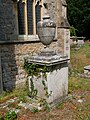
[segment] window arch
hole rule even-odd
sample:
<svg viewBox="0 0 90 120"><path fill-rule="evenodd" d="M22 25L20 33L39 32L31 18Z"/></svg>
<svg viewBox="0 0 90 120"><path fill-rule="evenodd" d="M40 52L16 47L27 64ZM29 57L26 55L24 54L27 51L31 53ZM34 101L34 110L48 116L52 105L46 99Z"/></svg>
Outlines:
<svg viewBox="0 0 90 120"><path fill-rule="evenodd" d="M39 2L38 2L35 8L35 12L36 16L35 14L36 18L36 34L37 32L37 24L41 19L41 6L39 4Z"/></svg>
<svg viewBox="0 0 90 120"><path fill-rule="evenodd" d="M17 2L18 12L18 29L19 35L36 35L37 33L37 22L41 20L42 16L42 11L43 13L42 8L42 0L19 0L18 4Z"/></svg>
<svg viewBox="0 0 90 120"><path fill-rule="evenodd" d="M28 20L27 18L28 22L28 34L33 34L33 1L31 0L27 0L27 16Z"/></svg>
<svg viewBox="0 0 90 120"><path fill-rule="evenodd" d="M18 23L19 29L18 27L19 31L19 35L20 34L22 35L26 33L25 32L24 19L24 3L23 5L21 0L19 1L17 7L18 5Z"/></svg>

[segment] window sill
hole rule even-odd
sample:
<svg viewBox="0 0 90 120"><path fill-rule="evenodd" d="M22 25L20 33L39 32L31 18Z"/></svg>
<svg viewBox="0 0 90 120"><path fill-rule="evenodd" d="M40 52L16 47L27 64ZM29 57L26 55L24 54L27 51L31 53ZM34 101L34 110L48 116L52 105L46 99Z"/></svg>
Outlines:
<svg viewBox="0 0 90 120"><path fill-rule="evenodd" d="M33 43L37 43L41 42L39 38L38 39L38 35L27 35L29 36L23 35L19 35L17 40L13 40L9 41L11 40L7 41L9 40L4 41L0 41L1 46L3 44L23 44L28 43L26 44ZM53 42L57 41L57 39L54 39Z"/></svg>
<svg viewBox="0 0 90 120"><path fill-rule="evenodd" d="M40 41L38 37L38 35L27 35L29 36L25 35L19 35L18 40L21 41Z"/></svg>

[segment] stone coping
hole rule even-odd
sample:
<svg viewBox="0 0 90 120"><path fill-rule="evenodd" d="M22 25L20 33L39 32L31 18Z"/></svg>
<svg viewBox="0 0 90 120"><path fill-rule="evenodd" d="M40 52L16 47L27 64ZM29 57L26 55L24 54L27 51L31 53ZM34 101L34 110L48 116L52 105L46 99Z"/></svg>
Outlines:
<svg viewBox="0 0 90 120"><path fill-rule="evenodd" d="M56 56L47 57L43 56L45 57L39 56L34 56L30 58L28 58L28 63L35 63L36 64L50 66L55 65L67 62L69 62L67 61L71 59L69 59L65 56L54 55Z"/></svg>

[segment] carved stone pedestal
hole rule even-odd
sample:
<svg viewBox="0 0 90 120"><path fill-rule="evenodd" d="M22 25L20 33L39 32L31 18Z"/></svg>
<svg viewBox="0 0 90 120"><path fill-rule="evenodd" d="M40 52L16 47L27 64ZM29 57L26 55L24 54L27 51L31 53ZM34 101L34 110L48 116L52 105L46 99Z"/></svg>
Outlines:
<svg viewBox="0 0 90 120"><path fill-rule="evenodd" d="M67 57L63 56L65 57L61 57L57 55L49 57L41 56L34 56L29 59L28 60L29 63L33 63L43 66L47 66L48 70L46 78L45 79L43 75L41 72L41 77L37 78L35 75L33 78L34 83L35 87L38 91L38 96L44 98L48 99L47 100L48 103L54 103L61 99L61 100L65 98L67 96L68 92L68 61ZM44 86L42 84L42 80L44 80L46 85L48 89L48 94L52 93L51 94L49 97L50 98L46 98L45 93Z"/></svg>

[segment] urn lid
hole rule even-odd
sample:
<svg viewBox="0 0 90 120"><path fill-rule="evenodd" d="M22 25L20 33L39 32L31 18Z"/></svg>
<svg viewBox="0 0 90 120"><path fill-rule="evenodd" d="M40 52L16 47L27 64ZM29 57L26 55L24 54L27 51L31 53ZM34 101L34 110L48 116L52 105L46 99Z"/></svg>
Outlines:
<svg viewBox="0 0 90 120"><path fill-rule="evenodd" d="M56 28L56 24L51 20L50 21L50 16L49 15L45 15L43 18L43 21L42 19L39 23L38 21L37 27L39 28L43 28L47 27Z"/></svg>

